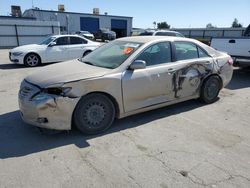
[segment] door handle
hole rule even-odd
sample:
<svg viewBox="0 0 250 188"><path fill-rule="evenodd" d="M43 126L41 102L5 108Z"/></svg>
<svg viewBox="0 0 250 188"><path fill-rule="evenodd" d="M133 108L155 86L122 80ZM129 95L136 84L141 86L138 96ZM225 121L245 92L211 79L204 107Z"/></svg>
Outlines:
<svg viewBox="0 0 250 188"><path fill-rule="evenodd" d="M206 65L208 65L212 63L210 61L206 61L205 64Z"/></svg>
<svg viewBox="0 0 250 188"><path fill-rule="evenodd" d="M177 70L173 68L169 68L168 70L168 74L171 74L175 72Z"/></svg>

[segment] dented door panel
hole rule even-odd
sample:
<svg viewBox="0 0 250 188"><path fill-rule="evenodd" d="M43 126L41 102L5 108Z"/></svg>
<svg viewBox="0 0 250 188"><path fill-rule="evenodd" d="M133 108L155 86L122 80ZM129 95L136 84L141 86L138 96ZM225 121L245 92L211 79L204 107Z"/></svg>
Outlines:
<svg viewBox="0 0 250 188"><path fill-rule="evenodd" d="M213 59L211 58L203 58L201 59L195 59L175 62L172 67L173 71L172 72L172 88L174 95L173 94L173 99L175 99L192 96L193 95L198 95L203 78L212 73L213 69Z"/></svg>

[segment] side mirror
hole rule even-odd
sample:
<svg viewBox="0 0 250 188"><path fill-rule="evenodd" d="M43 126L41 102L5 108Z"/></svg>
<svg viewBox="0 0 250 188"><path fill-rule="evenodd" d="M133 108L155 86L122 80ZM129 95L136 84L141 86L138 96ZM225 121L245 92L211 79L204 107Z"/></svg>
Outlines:
<svg viewBox="0 0 250 188"><path fill-rule="evenodd" d="M142 60L136 60L130 65L129 69L130 68L131 70L142 69L146 68L146 62Z"/></svg>
<svg viewBox="0 0 250 188"><path fill-rule="evenodd" d="M52 42L47 46L52 47L56 45L56 42Z"/></svg>

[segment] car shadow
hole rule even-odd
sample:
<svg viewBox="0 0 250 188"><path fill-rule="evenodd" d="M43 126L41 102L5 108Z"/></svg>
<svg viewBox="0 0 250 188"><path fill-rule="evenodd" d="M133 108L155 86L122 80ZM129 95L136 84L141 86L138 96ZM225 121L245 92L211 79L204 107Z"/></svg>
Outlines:
<svg viewBox="0 0 250 188"><path fill-rule="evenodd" d="M21 69L28 68L26 69L38 68L36 67L28 67L22 64L13 64L9 63L11 64L0 64L0 69L5 70L17 69ZM46 66L57 63L61 63L59 62L54 62L52 63L48 63L39 65L38 67L43 67Z"/></svg>
<svg viewBox="0 0 250 188"><path fill-rule="evenodd" d="M140 126L158 119L165 118L173 115L178 114L198 108L204 105L197 100L192 100L163 108L147 112L136 115L119 120L116 120L113 126L107 131L101 134L97 135L89 136L85 136L81 133L74 129L71 131L62 131L56 134L45 134L35 127L26 124L22 121L18 111L16 111L0 115L0 159L23 156L64 146L73 144L80 148L84 148L89 146L88 140L98 137L104 136L110 134L124 130L134 128Z"/></svg>
<svg viewBox="0 0 250 188"><path fill-rule="evenodd" d="M226 87L227 89L234 90L250 87L250 69L246 68L243 69L239 68L234 70L232 79L228 85Z"/></svg>
<svg viewBox="0 0 250 188"><path fill-rule="evenodd" d="M5 70L5 69L8 70L13 69L17 69L28 68L23 65L13 64L0 64L0 69Z"/></svg>

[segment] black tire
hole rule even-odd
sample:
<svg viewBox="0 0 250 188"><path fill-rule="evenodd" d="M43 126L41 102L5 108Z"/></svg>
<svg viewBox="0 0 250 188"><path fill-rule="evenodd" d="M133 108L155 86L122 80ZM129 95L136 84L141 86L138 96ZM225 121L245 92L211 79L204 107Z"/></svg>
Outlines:
<svg viewBox="0 0 250 188"><path fill-rule="evenodd" d="M28 67L35 67L40 65L41 63L41 59L37 54L33 53L30 53L26 55L24 59L24 65Z"/></svg>
<svg viewBox="0 0 250 188"><path fill-rule="evenodd" d="M201 95L200 97L202 101L208 104L210 104L216 101L217 101L219 92L220 92L221 86L221 81L219 77L217 76L210 76L210 77L206 79L203 83L202 87L201 88Z"/></svg>
<svg viewBox="0 0 250 188"><path fill-rule="evenodd" d="M82 133L87 134L97 134L102 132L108 129L112 124L114 120L115 116L115 107L112 101L106 96L102 94L89 94L81 99L77 105L73 116L75 125Z"/></svg>
<svg viewBox="0 0 250 188"><path fill-rule="evenodd" d="M101 38L102 42L105 42L105 38L103 37Z"/></svg>
<svg viewBox="0 0 250 188"><path fill-rule="evenodd" d="M85 52L84 53L82 57L84 57L93 51L89 51L89 50Z"/></svg>

